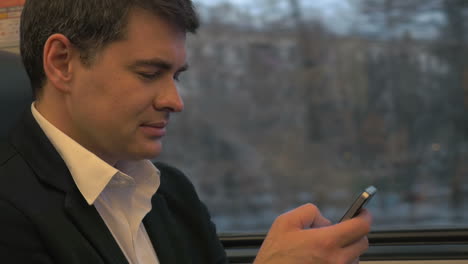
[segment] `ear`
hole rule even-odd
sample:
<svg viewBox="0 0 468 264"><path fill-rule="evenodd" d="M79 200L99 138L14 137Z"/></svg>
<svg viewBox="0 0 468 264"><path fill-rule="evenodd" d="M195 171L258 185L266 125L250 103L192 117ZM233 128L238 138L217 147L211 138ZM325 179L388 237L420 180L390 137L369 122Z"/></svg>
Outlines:
<svg viewBox="0 0 468 264"><path fill-rule="evenodd" d="M76 49L74 49L73 45L68 38L61 34L52 34L47 40L44 47L43 56L43 67L48 81L57 89L65 93L69 91L69 84L72 78L73 69L72 65L73 65L72 61L75 56L76 58Z"/></svg>

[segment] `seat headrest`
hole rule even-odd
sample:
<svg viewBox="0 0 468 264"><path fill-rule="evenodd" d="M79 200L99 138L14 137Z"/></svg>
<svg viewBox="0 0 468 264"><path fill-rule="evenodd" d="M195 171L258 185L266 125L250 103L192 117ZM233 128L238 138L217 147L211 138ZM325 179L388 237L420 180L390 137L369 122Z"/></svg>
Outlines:
<svg viewBox="0 0 468 264"><path fill-rule="evenodd" d="M32 91L29 79L23 66L19 55L4 51L0 51L0 141L5 140L9 131L20 116L23 111L29 107L32 101Z"/></svg>

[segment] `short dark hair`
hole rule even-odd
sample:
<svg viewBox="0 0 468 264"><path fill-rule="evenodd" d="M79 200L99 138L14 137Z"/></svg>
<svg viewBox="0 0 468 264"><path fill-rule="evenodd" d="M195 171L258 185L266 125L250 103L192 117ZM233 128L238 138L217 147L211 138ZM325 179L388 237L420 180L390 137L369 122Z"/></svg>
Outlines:
<svg viewBox="0 0 468 264"><path fill-rule="evenodd" d="M43 66L43 51L45 43L50 36L56 33L60 33L67 37L80 52L82 63L89 65L92 59L100 49L113 42L124 38L130 10L134 8L141 8L162 17L186 32L195 33L199 25L199 20L191 0L26 0L22 14L20 28L20 47L23 63L30 79L35 96L44 84L46 78Z"/></svg>

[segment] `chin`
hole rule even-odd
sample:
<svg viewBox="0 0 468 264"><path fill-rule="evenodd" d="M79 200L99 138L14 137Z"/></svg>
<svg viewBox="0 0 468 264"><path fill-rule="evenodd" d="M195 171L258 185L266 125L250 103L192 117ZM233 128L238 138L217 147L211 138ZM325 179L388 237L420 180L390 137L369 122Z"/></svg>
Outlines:
<svg viewBox="0 0 468 264"><path fill-rule="evenodd" d="M162 151L162 145L160 144L156 144L150 148L146 148L140 153L141 155L141 159L152 159L160 155Z"/></svg>
<svg viewBox="0 0 468 264"><path fill-rule="evenodd" d="M146 140L142 142L141 141L136 144L133 144L133 146L128 146L127 151L127 155L128 155L130 159L135 160L152 159L156 157L161 154L162 150L162 144L160 140L156 140L148 141L150 140Z"/></svg>

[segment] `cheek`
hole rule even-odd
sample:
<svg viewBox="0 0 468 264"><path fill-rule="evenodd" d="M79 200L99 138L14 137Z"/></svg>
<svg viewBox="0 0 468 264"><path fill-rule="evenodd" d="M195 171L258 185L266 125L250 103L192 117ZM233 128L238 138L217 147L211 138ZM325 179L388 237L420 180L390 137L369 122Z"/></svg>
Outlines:
<svg viewBox="0 0 468 264"><path fill-rule="evenodd" d="M107 74L105 79L102 72L97 71L90 74L81 80L79 89L75 95L75 106L83 108L78 111L84 111L83 115L93 115L88 118L94 119L94 122L107 122L111 126L115 126L120 125L122 129L129 126L134 126L144 116L148 117L152 107L152 102L154 95L154 87L150 87L143 84L136 78L129 73L111 74Z"/></svg>
<svg viewBox="0 0 468 264"><path fill-rule="evenodd" d="M112 109L117 110L118 103L122 103L122 99L127 98L132 95L131 94L128 88L128 84L120 77L116 75L111 75L107 78L103 78L98 71L87 78L84 79L80 86L80 88L77 92L78 96L83 102L89 106L94 107L103 111L110 110Z"/></svg>
<svg viewBox="0 0 468 264"><path fill-rule="evenodd" d="M122 79L122 81L114 87L113 92L109 93L107 96L112 99L112 103L115 107L119 107L124 114L129 115L138 115L153 111L153 100L156 95L155 93L157 88L149 85L142 84L141 81L132 79Z"/></svg>

